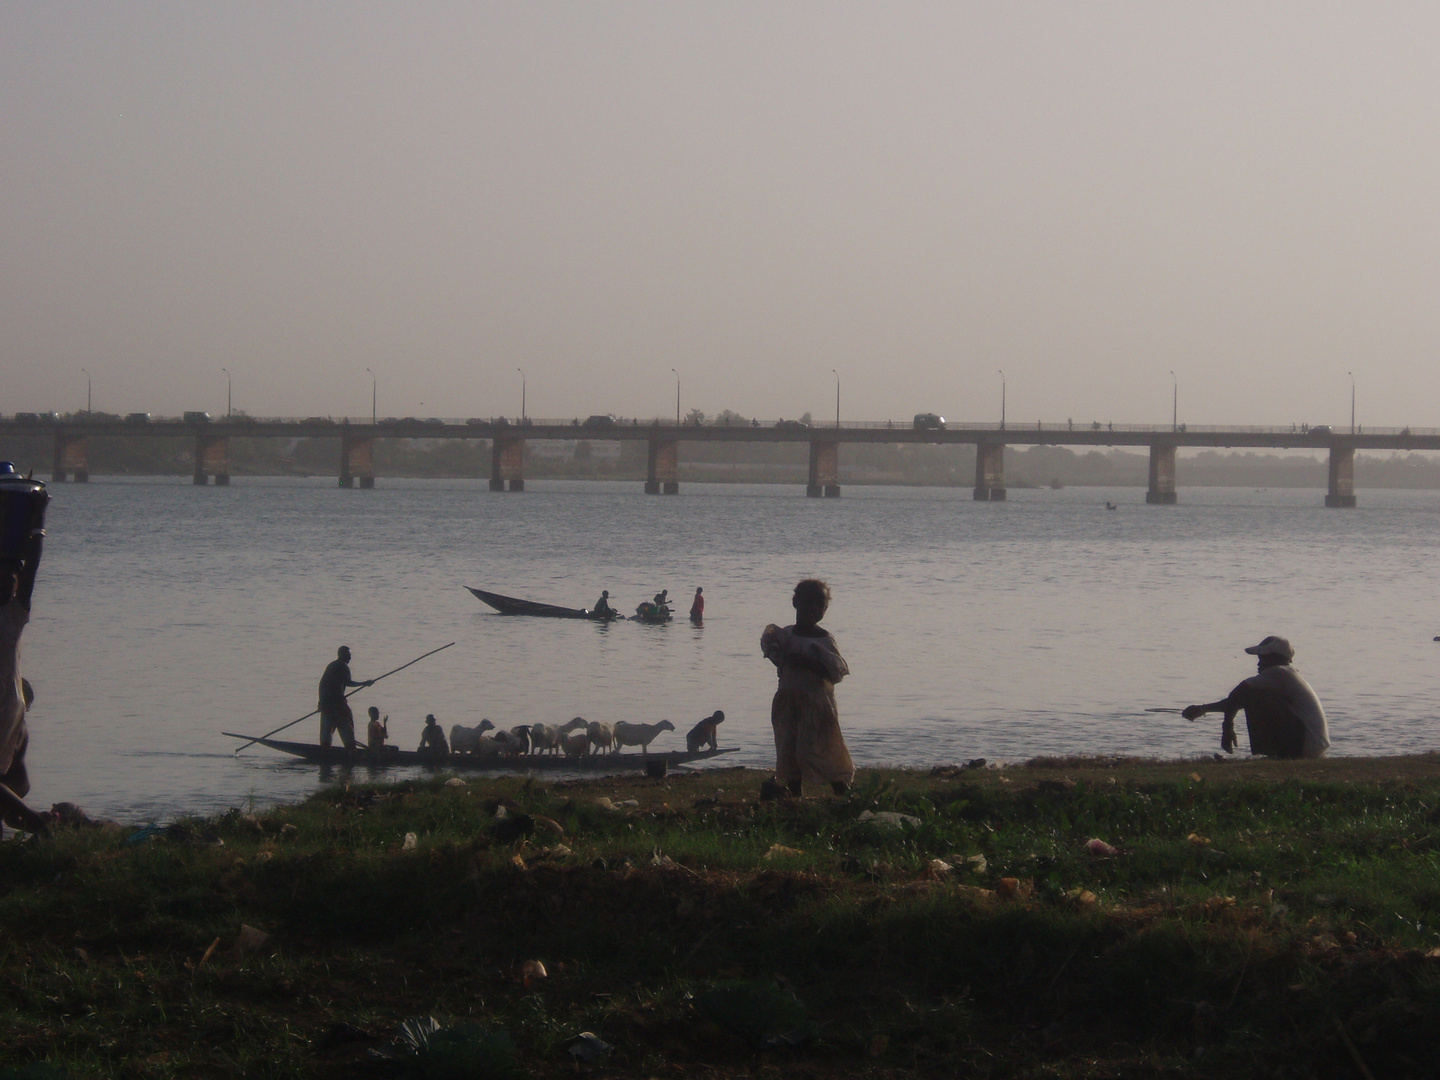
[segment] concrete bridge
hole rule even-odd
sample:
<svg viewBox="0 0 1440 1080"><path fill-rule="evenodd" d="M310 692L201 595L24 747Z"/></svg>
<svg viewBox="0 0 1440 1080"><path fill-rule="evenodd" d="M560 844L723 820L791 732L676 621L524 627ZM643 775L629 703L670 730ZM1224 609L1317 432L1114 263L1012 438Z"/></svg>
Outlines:
<svg viewBox="0 0 1440 1080"><path fill-rule="evenodd" d="M60 418L24 414L0 422L0 433L53 438L53 481L88 481L88 442L99 437L178 437L194 440L194 484L229 484L229 441L238 438L330 438L338 442L338 479L341 487L374 487L373 445L381 439L481 439L491 441L490 490L522 491L525 443L545 440L640 441L647 443L646 493L678 494L678 447L681 442L807 443L809 460L806 494L812 497L839 497L838 451L841 444L973 444L976 451L974 499L992 501L1005 500L1004 454L1005 446L1145 447L1149 454L1148 503L1176 503L1176 455L1180 447L1324 450L1329 456L1327 507L1355 506L1354 461L1355 451L1440 451L1440 429L1378 428L1335 431L1328 427L1257 427L1036 424L1029 426L953 422L942 428L883 422L806 425L796 420L714 427L661 421L504 419L436 420L231 419L131 420L83 415Z"/></svg>

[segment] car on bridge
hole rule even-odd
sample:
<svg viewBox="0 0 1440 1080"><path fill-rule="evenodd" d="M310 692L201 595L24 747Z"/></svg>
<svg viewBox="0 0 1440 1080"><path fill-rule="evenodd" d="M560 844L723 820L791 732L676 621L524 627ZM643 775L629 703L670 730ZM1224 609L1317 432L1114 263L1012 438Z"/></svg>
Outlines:
<svg viewBox="0 0 1440 1080"><path fill-rule="evenodd" d="M610 428L615 426L617 422L616 417L612 414L593 414L584 421L583 426L587 428Z"/></svg>
<svg viewBox="0 0 1440 1080"><path fill-rule="evenodd" d="M1328 425L1316 425L1308 428L1308 434L1314 435L1327 436L1332 434L1332 428Z"/></svg>
<svg viewBox="0 0 1440 1080"><path fill-rule="evenodd" d="M776 422L775 428L782 430L809 430L811 425L802 420L788 419L782 419Z"/></svg>
<svg viewBox="0 0 1440 1080"><path fill-rule="evenodd" d="M182 422L188 424L205 424L210 422L211 418L207 411L196 410L190 410L183 413Z"/></svg>
<svg viewBox="0 0 1440 1080"><path fill-rule="evenodd" d="M944 417L934 413L927 412L914 415L913 426L915 430L945 430L946 422Z"/></svg>
<svg viewBox="0 0 1440 1080"><path fill-rule="evenodd" d="M132 425L147 424L151 423L151 414L147 412L132 412L126 416L125 422Z"/></svg>

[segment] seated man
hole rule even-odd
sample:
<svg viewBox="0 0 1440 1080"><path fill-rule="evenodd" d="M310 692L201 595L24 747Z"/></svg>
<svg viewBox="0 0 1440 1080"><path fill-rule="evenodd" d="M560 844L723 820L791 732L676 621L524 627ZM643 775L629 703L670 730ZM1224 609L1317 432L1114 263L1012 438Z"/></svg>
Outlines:
<svg viewBox="0 0 1440 1080"><path fill-rule="evenodd" d="M1270 635L1244 652L1257 656L1257 674L1239 683L1224 700L1187 707L1181 714L1190 721L1210 712L1223 711L1222 749L1232 754L1237 741L1232 718L1244 708L1252 754L1291 759L1316 759L1323 757L1330 745L1326 718L1318 697L1305 679L1291 665L1294 652L1287 639Z"/></svg>
<svg viewBox="0 0 1440 1080"><path fill-rule="evenodd" d="M417 752L433 755L439 757L445 757L449 755L449 746L444 733L439 724L434 714L427 714L425 725Z"/></svg>
<svg viewBox="0 0 1440 1080"><path fill-rule="evenodd" d="M593 615L605 617L613 616L615 612L608 601L609 594L607 590L603 590L601 596L596 602L592 610Z"/></svg>

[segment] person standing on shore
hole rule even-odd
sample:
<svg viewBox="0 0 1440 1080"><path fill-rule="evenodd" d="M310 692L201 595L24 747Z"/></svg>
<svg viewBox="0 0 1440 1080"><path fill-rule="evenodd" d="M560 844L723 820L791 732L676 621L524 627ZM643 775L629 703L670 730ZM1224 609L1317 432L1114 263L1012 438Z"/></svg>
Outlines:
<svg viewBox="0 0 1440 1080"><path fill-rule="evenodd" d="M350 687L367 687L373 684L369 681L356 681L352 679L349 664L351 653L347 646L341 646L337 651L337 658L326 667L319 684L319 699L318 708L321 716L320 745L328 749L332 743L332 733L338 731L346 750L356 750L353 715L346 699L345 690Z"/></svg>
<svg viewBox="0 0 1440 1080"><path fill-rule="evenodd" d="M704 610L705 604L703 596L703 589L697 586L689 613L690 622L698 623L703 622Z"/></svg>
<svg viewBox="0 0 1440 1080"><path fill-rule="evenodd" d="M766 625L761 638L762 654L778 668L778 686L772 702L772 724L776 747L776 777L762 786L762 796L778 794L781 787L795 797L801 794L803 781L829 784L836 794L844 794L854 780L854 765L840 730L834 687L850 671L832 636L819 625L832 599L828 585L817 578L799 581L792 596L797 623L784 629L774 624Z"/></svg>
<svg viewBox="0 0 1440 1080"><path fill-rule="evenodd" d="M1322 706L1314 690L1292 665L1294 650L1285 638L1272 635L1244 651L1257 657L1257 674L1239 683L1225 699L1202 705L1192 705L1181 711L1184 718L1192 721L1210 712L1223 712L1222 748L1232 754L1237 741L1233 720L1241 709L1245 710L1251 754L1290 759L1317 759L1324 756L1330 745L1327 723Z"/></svg>
<svg viewBox="0 0 1440 1080"><path fill-rule="evenodd" d="M48 832L54 822L54 815L37 813L23 801L31 788L25 761L28 748L28 733L25 716L34 694L20 672L20 639L30 617L32 595L43 548L43 528L28 528L21 541L18 556L0 559L0 819L13 827L35 833ZM40 491L30 496L47 501L42 485L35 485ZM14 467L4 462L10 475Z"/></svg>

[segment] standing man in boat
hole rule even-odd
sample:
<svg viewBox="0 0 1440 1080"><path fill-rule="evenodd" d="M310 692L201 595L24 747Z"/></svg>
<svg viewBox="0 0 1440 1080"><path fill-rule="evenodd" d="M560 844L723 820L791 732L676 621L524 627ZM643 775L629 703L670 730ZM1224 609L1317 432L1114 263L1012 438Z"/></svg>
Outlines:
<svg viewBox="0 0 1440 1080"><path fill-rule="evenodd" d="M697 586L689 613L690 622L698 623L703 622L704 610L705 604L703 596L703 589Z"/></svg>
<svg viewBox="0 0 1440 1080"><path fill-rule="evenodd" d="M319 684L319 699L318 708L321 716L320 745L328 749L332 743L332 732L339 731L344 747L352 752L356 749L353 714L346 700L345 690L350 687L370 687L373 681L356 681L352 679L349 664L351 657L350 648L342 645L337 651L337 658L326 667Z"/></svg>
<svg viewBox="0 0 1440 1080"><path fill-rule="evenodd" d="M1245 710L1251 754L1291 759L1316 759L1323 757L1330 745L1325 715L1317 694L1292 665L1294 650L1285 638L1272 635L1243 651L1257 657L1257 674L1239 683L1225 699L1202 705L1192 705L1181 711L1184 718L1192 721L1209 712L1223 712L1222 748L1232 754L1237 741L1233 720L1241 709Z"/></svg>

